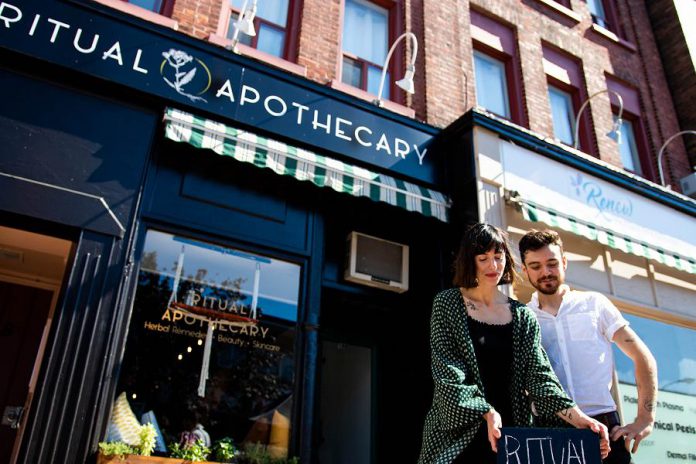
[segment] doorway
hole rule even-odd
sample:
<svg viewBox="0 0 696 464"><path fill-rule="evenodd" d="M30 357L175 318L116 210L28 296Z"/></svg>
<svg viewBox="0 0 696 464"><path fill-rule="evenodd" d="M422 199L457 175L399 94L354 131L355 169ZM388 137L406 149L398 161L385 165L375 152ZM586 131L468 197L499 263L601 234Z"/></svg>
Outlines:
<svg viewBox="0 0 696 464"><path fill-rule="evenodd" d="M318 456L321 463L345 464L371 463L372 447L372 406L373 388L372 361L373 353L372 348L325 340L322 343L322 378L320 394L321 414L320 419L322 434Z"/></svg>
<svg viewBox="0 0 696 464"><path fill-rule="evenodd" d="M3 373L0 377L0 411L2 418L0 425L0 462L14 463L35 388L50 327L72 246L70 241L18 229L0 226L0 351L3 355L2 368Z"/></svg>

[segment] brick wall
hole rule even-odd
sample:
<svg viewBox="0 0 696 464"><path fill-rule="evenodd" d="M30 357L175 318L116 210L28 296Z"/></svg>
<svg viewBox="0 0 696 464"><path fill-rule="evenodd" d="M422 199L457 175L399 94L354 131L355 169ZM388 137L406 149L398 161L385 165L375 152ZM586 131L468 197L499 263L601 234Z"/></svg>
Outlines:
<svg viewBox="0 0 696 464"><path fill-rule="evenodd" d="M175 0L172 14L172 18L178 21L180 31L200 39L207 39L210 34L215 33L217 29L223 2L227 2L229 0Z"/></svg>
<svg viewBox="0 0 696 464"><path fill-rule="evenodd" d="M693 27L693 25L684 24L680 22L675 6L674 0L651 0L647 5L653 29L664 65L666 76L669 84L676 108L681 130L696 130L696 109L693 104L696 100L696 68L684 34L683 27ZM696 136L688 135L681 140L672 143L685 143L691 156L690 164L696 167ZM669 160L665 170L671 171L673 160ZM671 142L669 146L671 152L672 147Z"/></svg>

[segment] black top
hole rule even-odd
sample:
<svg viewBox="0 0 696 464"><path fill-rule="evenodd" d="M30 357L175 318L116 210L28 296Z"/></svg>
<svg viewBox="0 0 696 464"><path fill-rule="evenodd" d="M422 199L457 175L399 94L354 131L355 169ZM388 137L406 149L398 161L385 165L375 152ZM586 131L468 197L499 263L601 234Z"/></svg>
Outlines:
<svg viewBox="0 0 696 464"><path fill-rule="evenodd" d="M514 426L514 421L510 396L511 369L513 357L513 350L512 323L501 325L488 324L468 317L468 328L473 345L486 400L500 414L503 426Z"/></svg>

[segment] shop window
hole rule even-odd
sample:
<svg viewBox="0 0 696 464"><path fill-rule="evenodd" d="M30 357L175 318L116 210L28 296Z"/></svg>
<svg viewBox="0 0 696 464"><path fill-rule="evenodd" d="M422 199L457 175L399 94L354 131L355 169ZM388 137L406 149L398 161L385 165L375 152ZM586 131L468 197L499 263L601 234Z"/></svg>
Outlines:
<svg viewBox="0 0 696 464"><path fill-rule="evenodd" d="M300 0L264 0L257 2L257 9L254 24L256 35L252 37L244 34L238 34L239 42L270 55L292 61L294 58L293 53L295 46L293 34L289 33L293 18L296 14L295 8ZM222 16L226 23L224 29L227 39L232 40L235 30L235 24L244 4L244 0L224 0ZM252 0L247 0L247 5L251 6Z"/></svg>
<svg viewBox="0 0 696 464"><path fill-rule="evenodd" d="M553 123L554 137L558 140L570 146L574 145L574 108L572 94L549 84L548 89L548 93Z"/></svg>
<svg viewBox="0 0 696 464"><path fill-rule="evenodd" d="M390 45L390 40L394 38L395 5L391 5L363 0L345 0L342 40L342 59L341 82L366 91L375 95L378 93L381 75ZM385 83L382 95L383 99L390 99L393 90L391 76L392 70L401 68L398 53L394 53L385 76Z"/></svg>
<svg viewBox="0 0 696 464"><path fill-rule="evenodd" d="M295 344L301 267L289 262L154 231L148 231L141 260L131 319L108 439L117 438L120 425L113 418L130 407L137 419L158 424L162 441L169 445L191 436L209 436L212 443L228 437L236 444L261 443L272 457L287 457L292 425L291 421L295 380Z"/></svg>
<svg viewBox="0 0 696 464"><path fill-rule="evenodd" d="M688 456L696 456L696 440L691 439L696 431L696 329L680 327L637 316L624 314L631 326L646 344L657 360L659 389L655 414L656 420L652 433L642 441L636 454L632 456L632 462L639 464L661 463L670 460L688 460ZM616 348L616 368L620 384L619 390L623 413L624 421L631 421L636 415L639 407L645 407L637 403L637 392L633 362Z"/></svg>
<svg viewBox="0 0 696 464"><path fill-rule="evenodd" d="M120 0L127 3L140 7L158 14L161 14L166 16L170 16L173 8L174 0Z"/></svg>
<svg viewBox="0 0 696 464"><path fill-rule="evenodd" d="M505 63L478 51L474 51L474 61L476 85L477 103L490 111L506 118L510 117L509 101L507 85L507 79L505 67Z"/></svg>
<svg viewBox="0 0 696 464"><path fill-rule="evenodd" d="M521 125L526 125L521 96L521 75L518 62L515 35L513 29L493 19L471 10L471 30L474 52L474 72L477 104L489 111Z"/></svg>

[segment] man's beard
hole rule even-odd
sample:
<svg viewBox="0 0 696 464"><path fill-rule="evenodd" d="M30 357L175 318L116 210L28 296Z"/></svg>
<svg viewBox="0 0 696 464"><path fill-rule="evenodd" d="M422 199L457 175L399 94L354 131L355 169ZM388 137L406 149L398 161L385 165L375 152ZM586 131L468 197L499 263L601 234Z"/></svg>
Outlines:
<svg viewBox="0 0 696 464"><path fill-rule="evenodd" d="M562 283L558 277L552 277L548 278L545 278L541 280L537 280L534 286L539 292L544 294L549 295L555 294L559 287Z"/></svg>

